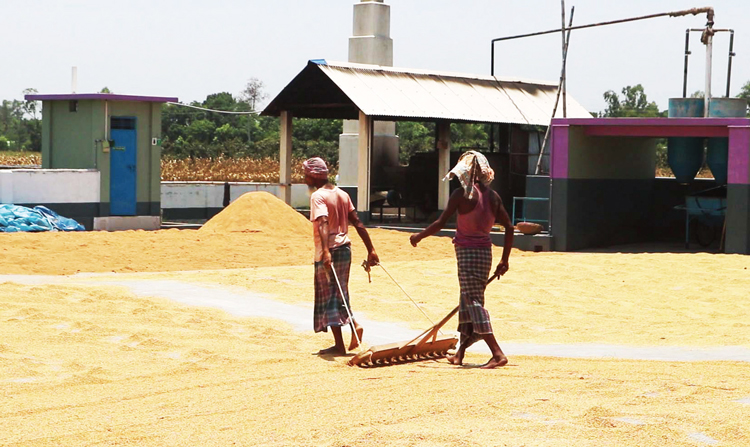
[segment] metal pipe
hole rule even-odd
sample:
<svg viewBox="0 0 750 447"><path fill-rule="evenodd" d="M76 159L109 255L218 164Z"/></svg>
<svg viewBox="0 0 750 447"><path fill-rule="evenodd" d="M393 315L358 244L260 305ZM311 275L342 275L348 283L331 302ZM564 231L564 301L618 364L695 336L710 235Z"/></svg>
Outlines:
<svg viewBox="0 0 750 447"><path fill-rule="evenodd" d="M709 117L709 106L711 98L712 65L713 39L712 22L709 22L708 26L704 31L704 33L701 39L706 46L705 88L704 95L704 117Z"/></svg>
<svg viewBox="0 0 750 447"><path fill-rule="evenodd" d="M544 151L544 149L549 139L551 132L551 122L556 113L563 83L563 79L567 57L567 54L570 38L571 27L568 27L566 40L566 44L563 55L563 60L561 72L561 77L558 86L556 98L549 124L546 130L544 139L541 147L540 148L539 155L535 169L535 176L540 174ZM571 8L570 25L572 25L573 18L575 10L575 6Z"/></svg>
<svg viewBox="0 0 750 447"><path fill-rule="evenodd" d="M491 76L494 76L494 65L495 67L494 58L494 41L492 41L491 44Z"/></svg>
<svg viewBox="0 0 750 447"><path fill-rule="evenodd" d="M734 35L734 29L712 29L713 34L721 32L729 32L730 36L729 53L728 62L727 81L726 96L729 97L730 93L732 58L736 55L733 51ZM690 28L686 30L686 38L685 61L684 68L683 91L683 97L684 99L687 95L688 59L692 52L689 51L689 32L699 32L704 33L707 29L696 29Z"/></svg>
<svg viewBox="0 0 750 447"><path fill-rule="evenodd" d="M615 24L625 23L635 21L648 19L668 16L671 17L676 17L688 15L697 15L703 13L708 13L710 22L713 22L713 17L714 13L712 7L707 7L703 8L694 8L687 10L672 12L654 14L643 16L598 23L569 27L568 30L576 30ZM560 32L562 29L556 29L544 31L492 39L492 42L502 41L548 34Z"/></svg>
<svg viewBox="0 0 750 447"><path fill-rule="evenodd" d="M709 23L713 24L714 12L713 7L702 7L700 8L693 8L686 10L654 14L643 16L584 25L566 28L569 30L576 30L589 28L608 25L624 23L660 17L678 17L688 15L696 15L706 13ZM560 32L563 29L556 29L537 32L491 39L491 73L494 77L494 45L496 42L536 36Z"/></svg>
<svg viewBox="0 0 750 447"><path fill-rule="evenodd" d="M565 57L566 46L565 21L565 0L561 0L561 14L562 18L561 23L561 36L562 40L561 55L564 62ZM566 118L567 116L566 98L565 91L565 64L563 64L562 72L561 76L562 78L562 82L561 86L563 94L563 117Z"/></svg>
<svg viewBox="0 0 750 447"><path fill-rule="evenodd" d="M726 89L726 97L729 98L730 96L731 70L732 70L732 60L735 55L733 51L734 37L734 30L730 30L730 38L728 58L727 82Z"/></svg>
<svg viewBox="0 0 750 447"><path fill-rule="evenodd" d="M691 53L689 50L689 45L690 29L686 30L685 43L684 66L683 90L682 95L683 99L687 97L687 89L688 67L688 60Z"/></svg>

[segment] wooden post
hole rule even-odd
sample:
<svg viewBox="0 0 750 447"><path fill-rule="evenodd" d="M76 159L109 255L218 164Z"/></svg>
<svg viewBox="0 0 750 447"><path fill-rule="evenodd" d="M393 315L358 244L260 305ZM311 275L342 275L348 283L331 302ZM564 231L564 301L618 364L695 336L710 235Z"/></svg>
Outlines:
<svg viewBox="0 0 750 447"><path fill-rule="evenodd" d="M370 173L371 153L372 131L372 119L360 110L359 115L358 159L357 194L357 210L360 217L366 224L369 220L370 198Z"/></svg>
<svg viewBox="0 0 750 447"><path fill-rule="evenodd" d="M450 129L450 122L439 122L437 125L438 137L436 142L438 154L438 209L442 211L446 209L450 194L450 182L441 180L447 174L450 169L450 152L451 148Z"/></svg>
<svg viewBox="0 0 750 447"><path fill-rule="evenodd" d="M285 201L286 204L291 205L291 170L292 148L292 113L288 111L281 111L280 118L280 192L279 198Z"/></svg>

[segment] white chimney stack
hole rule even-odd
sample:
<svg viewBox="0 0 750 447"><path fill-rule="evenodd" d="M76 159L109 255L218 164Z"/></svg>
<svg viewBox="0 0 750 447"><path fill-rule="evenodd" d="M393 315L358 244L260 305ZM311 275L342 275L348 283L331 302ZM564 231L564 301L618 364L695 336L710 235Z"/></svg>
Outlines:
<svg viewBox="0 0 750 447"><path fill-rule="evenodd" d="M77 67L73 65L72 70L72 74L71 85L72 93L76 93L77 87Z"/></svg>

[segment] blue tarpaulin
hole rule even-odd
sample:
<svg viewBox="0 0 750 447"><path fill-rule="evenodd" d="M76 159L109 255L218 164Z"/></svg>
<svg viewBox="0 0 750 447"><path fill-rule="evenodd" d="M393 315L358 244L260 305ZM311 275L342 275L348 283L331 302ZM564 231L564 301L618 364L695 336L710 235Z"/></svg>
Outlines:
<svg viewBox="0 0 750 447"><path fill-rule="evenodd" d="M75 220L61 216L48 208L40 205L33 208L19 206L7 204L0 204L0 232L31 232L54 231L85 231L85 228Z"/></svg>

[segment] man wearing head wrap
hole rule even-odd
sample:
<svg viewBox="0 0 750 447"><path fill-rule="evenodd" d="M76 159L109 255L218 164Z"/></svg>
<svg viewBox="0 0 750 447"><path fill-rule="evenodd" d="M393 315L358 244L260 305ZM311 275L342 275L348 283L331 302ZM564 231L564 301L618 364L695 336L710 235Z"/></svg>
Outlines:
<svg viewBox="0 0 750 447"><path fill-rule="evenodd" d="M504 366L508 361L493 335L489 314L484 307L484 295L492 262L492 243L489 234L495 222L500 223L505 229L505 236L502 257L496 268L492 278L504 275L509 270L509 258L513 241L513 226L500 197L489 185L494 178L494 173L484 155L473 150L463 154L454 168L445 176L444 181L453 177L458 178L462 188L456 190L451 194L447 207L438 219L421 232L410 236L410 242L415 247L423 239L436 233L443 228L449 219L457 212L457 230L453 241L456 251L460 289L459 324L458 329L461 334L460 345L455 355L447 358L452 364L461 365L466 349L478 340L483 339L489 347L493 356L482 368L488 369Z"/></svg>
<svg viewBox="0 0 750 447"><path fill-rule="evenodd" d="M319 355L345 355L347 351L343 341L341 326L351 324L354 330L348 349L353 350L358 346L363 334L363 330L350 313L348 283L351 260L351 244L348 235L348 226L350 222L364 243L368 252L367 261L370 266L377 265L379 260L367 231L359 219L350 197L347 193L329 182L327 164L320 158L316 157L307 160L303 163L305 182L311 190L310 219L313 223L313 234L315 249L315 277L314 332L327 332L329 326L334 338L335 346L319 351ZM332 273L334 269L344 295L343 298Z"/></svg>

